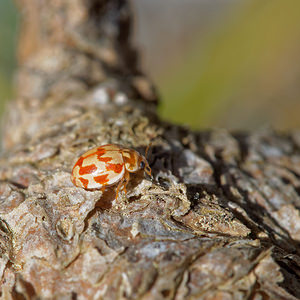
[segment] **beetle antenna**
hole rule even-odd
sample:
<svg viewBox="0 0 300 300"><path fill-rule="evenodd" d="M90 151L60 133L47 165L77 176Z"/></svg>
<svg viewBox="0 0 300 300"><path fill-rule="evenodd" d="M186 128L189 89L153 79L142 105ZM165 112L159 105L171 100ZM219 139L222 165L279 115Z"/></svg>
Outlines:
<svg viewBox="0 0 300 300"><path fill-rule="evenodd" d="M150 142L147 147L145 151L145 158L147 159L149 148L151 147L152 143L153 142Z"/></svg>

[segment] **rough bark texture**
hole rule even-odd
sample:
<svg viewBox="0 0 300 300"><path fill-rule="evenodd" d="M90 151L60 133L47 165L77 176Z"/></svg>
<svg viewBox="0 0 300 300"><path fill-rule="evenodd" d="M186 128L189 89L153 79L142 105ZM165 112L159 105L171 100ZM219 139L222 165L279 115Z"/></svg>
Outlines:
<svg viewBox="0 0 300 300"><path fill-rule="evenodd" d="M299 255L300 227L299 209L300 205L300 133L280 134L265 130L252 134L234 134L221 130L195 133L183 128L161 122L155 115L156 95L149 81L139 72L135 53L130 44L130 10L127 2L119 0L80 0L24 1L19 2L24 22L21 33L20 54L21 61L18 78L17 99L11 104L5 126L0 176L0 249L1 299L266 299L296 299L300 297L300 259ZM149 159L154 175L154 181L132 175L127 196L121 193L116 201L113 187L103 194L99 191L87 191L73 186L70 179L71 169L78 156L90 148L107 143L118 143L143 151L151 141L153 145Z"/></svg>

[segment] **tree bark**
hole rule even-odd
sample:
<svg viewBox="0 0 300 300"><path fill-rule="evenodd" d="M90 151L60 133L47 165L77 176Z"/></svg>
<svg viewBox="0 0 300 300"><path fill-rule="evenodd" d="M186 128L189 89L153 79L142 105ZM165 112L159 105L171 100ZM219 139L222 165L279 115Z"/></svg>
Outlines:
<svg viewBox="0 0 300 300"><path fill-rule="evenodd" d="M0 266L2 299L234 299L296 299L300 297L300 260L299 253L300 231L300 132L276 133L271 130L262 130L255 133L230 133L225 130L212 130L204 132L192 132L185 128L160 121L156 114L157 95L152 85L139 69L137 54L130 42L131 11L127 1L115 0L76 0L32 1L18 0L23 19L20 36L19 53L20 64L18 75L16 100L11 103L4 128L0 175ZM121 192L116 200L113 187L105 191L88 191L74 186L70 179L71 170L78 157L90 148L107 143L116 143L136 149L143 153L148 145L152 143L149 159L154 177L153 181L141 176L131 176L127 195Z"/></svg>

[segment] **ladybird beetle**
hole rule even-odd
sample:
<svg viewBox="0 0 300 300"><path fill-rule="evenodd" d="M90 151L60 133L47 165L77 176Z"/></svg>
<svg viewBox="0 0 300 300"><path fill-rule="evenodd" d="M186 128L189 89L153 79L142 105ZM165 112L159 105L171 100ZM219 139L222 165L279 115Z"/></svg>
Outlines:
<svg viewBox="0 0 300 300"><path fill-rule="evenodd" d="M116 191L116 198L121 187L123 187L124 192L126 193L126 186L129 180L130 174L143 170L151 177L151 170L147 161L146 158L136 151L132 149L123 147L123 146L115 144L107 144L92 149L83 154L76 162L72 170L71 180L75 186L87 189L104 189L107 187L118 183ZM147 154L147 148L146 153Z"/></svg>

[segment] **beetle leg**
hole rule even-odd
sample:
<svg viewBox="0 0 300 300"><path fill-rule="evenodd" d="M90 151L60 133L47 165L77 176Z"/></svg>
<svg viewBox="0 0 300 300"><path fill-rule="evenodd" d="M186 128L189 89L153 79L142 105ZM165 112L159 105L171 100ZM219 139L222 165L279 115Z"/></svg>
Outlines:
<svg viewBox="0 0 300 300"><path fill-rule="evenodd" d="M124 176L123 177L120 181L116 189L116 194L115 198L117 199L120 189L123 188L123 190L125 193L126 194L127 192L126 187L128 183L130 175L129 176L129 172L125 172Z"/></svg>
<svg viewBox="0 0 300 300"><path fill-rule="evenodd" d="M126 194L127 194L127 190L126 187L129 181L130 176L129 173L130 172L125 172L124 177L123 186L123 190L125 193Z"/></svg>
<svg viewBox="0 0 300 300"><path fill-rule="evenodd" d="M119 192L120 189L123 184L123 178L122 178L119 183L116 189L116 193L115 197L117 200Z"/></svg>
<svg viewBox="0 0 300 300"><path fill-rule="evenodd" d="M125 188L125 194L126 192L126 186L127 182L126 184L127 179L128 175L127 177L127 173L126 171L124 175L121 179L118 185L117 184L116 193L116 199L118 196L119 192L122 187L123 187L123 191Z"/></svg>

